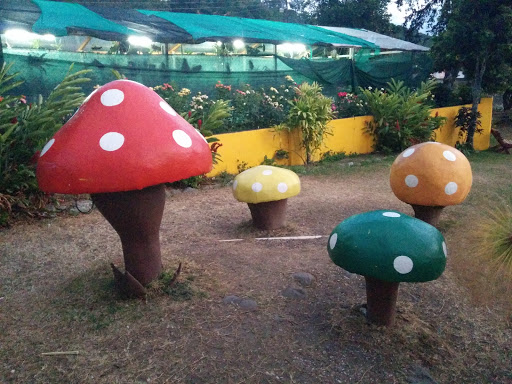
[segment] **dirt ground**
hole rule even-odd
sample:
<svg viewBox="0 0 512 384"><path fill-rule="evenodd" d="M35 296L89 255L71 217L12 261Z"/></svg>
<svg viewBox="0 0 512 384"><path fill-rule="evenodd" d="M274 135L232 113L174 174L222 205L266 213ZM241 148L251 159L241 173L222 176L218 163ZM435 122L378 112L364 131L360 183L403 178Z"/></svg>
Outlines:
<svg viewBox="0 0 512 384"><path fill-rule="evenodd" d="M512 330L510 314L499 300L482 303L475 299L457 269L473 256L470 230L481 213L479 207L483 200L492 200L494 191L510 190L512 170L503 160L475 164L474 194L461 206L445 208L440 225L448 243L449 255L447 270L436 282L400 285L397 322L392 330L367 324L360 307L365 301L364 280L333 265L327 254L327 237L336 224L350 215L374 209L395 209L412 215L412 208L394 198L388 183L389 158L364 166L356 157L333 165L338 171L329 175L301 175L302 192L288 202L288 225L282 229L268 232L252 229L248 206L235 200L229 186L211 185L199 190L169 191L161 231L163 265L171 270L183 261L183 271L179 278L182 291L174 295L154 294L145 301L120 299L113 290L110 261L122 266L121 246L116 233L96 210L87 215L69 216L17 225L0 233L0 382L11 383L417 383L512 383ZM317 240L256 240L261 237L298 236L319 235ZM301 285L292 275L301 271L315 276L311 285ZM246 305L229 303L231 294L245 300ZM76 354L41 355L65 350ZM487 183L497 178L496 188L490 190Z"/></svg>

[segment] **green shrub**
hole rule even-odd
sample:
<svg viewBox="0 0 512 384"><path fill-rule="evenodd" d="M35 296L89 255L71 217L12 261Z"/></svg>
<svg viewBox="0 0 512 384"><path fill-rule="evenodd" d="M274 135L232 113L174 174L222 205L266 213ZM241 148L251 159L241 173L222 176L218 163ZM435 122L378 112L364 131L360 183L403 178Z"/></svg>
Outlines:
<svg viewBox="0 0 512 384"><path fill-rule="evenodd" d="M37 161L38 153L51 136L62 126L83 101L85 97L81 90L81 84L89 81L84 75L91 70L85 70L72 73L73 64L63 80L51 93L46 100L40 96L34 103L28 103L24 96L8 96L23 82L15 80L19 73L9 74L12 65L4 64L0 72L0 225L6 225L13 213L21 212L32 214L40 209L43 203L44 194L39 191L35 176L35 165Z"/></svg>
<svg viewBox="0 0 512 384"><path fill-rule="evenodd" d="M367 132L375 136L376 142L375 150L387 153L397 153L414 144L431 140L433 136L433 131L441 126L445 122L446 118L437 115L431 116L430 107L431 93L436 83L432 80L422 83L419 89L414 91L405 86L403 81L398 82L391 80L386 90L373 90L369 89L361 90L373 120L367 124Z"/></svg>
<svg viewBox="0 0 512 384"><path fill-rule="evenodd" d="M299 130L301 138L301 145L306 153L305 164L311 163L312 156L321 146L324 140L325 136L331 134L327 125L333 119L332 103L332 99L327 97L322 94L322 87L314 81L311 85L306 82L299 87L295 88L296 96L290 103L291 106L286 121L275 128L279 130L285 129L289 131Z"/></svg>

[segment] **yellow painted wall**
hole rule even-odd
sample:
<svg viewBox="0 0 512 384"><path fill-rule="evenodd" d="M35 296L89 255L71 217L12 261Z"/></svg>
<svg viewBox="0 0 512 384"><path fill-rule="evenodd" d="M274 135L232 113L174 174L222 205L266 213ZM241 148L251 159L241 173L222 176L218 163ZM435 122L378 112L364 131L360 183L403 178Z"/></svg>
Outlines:
<svg viewBox="0 0 512 384"><path fill-rule="evenodd" d="M444 143L453 146L457 143L459 130L454 127L454 119L461 106L454 106L452 107L433 109L432 114L438 112L440 116L448 117L445 125L439 129L435 131L436 135L435 137L436 141ZM483 132L480 134L476 134L474 138L474 148L477 150L485 150L489 148L492 117L492 98L483 98L478 109L481 114L481 120ZM464 105L467 107L471 107L471 105Z"/></svg>
<svg viewBox="0 0 512 384"><path fill-rule="evenodd" d="M215 135L223 145L217 150L221 156L221 160L207 176L215 176L224 171L231 174L239 174L239 167L244 169L258 165L264 161L264 157L272 158L277 150L281 149L289 152L289 159L280 160L277 164L288 165L299 165L304 163L305 156L304 151L300 149L299 131L289 133L285 131L277 132L273 128ZM371 115L351 118L334 120L329 124L333 134L330 136L326 136L323 148L314 156L314 160L320 159L322 153L329 151L335 152L344 152L348 154L364 154L373 152L373 137L365 133L365 122L371 120ZM454 146L457 140L458 131L454 126L453 120L460 106L432 109L432 114L437 113L448 118L447 123L436 132L435 141ZM476 150L485 150L489 148L490 133L492 116L492 98L483 98L478 111L482 114L481 118L483 133L475 135L474 146Z"/></svg>

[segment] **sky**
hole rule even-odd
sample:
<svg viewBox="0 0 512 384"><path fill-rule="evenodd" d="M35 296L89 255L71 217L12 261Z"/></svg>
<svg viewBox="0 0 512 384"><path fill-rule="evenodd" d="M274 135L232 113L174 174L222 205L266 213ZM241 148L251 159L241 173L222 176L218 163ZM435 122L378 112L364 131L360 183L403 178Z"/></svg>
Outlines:
<svg viewBox="0 0 512 384"><path fill-rule="evenodd" d="M406 13L405 11L405 7L401 7L401 10L397 8L396 3L391 1L388 5L388 11L391 15L391 22L398 25L402 25L404 21Z"/></svg>

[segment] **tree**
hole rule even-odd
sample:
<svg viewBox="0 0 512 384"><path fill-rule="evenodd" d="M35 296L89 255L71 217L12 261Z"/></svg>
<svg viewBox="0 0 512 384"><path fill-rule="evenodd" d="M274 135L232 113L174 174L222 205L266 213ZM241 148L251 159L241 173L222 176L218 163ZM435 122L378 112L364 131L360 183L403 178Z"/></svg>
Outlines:
<svg viewBox="0 0 512 384"><path fill-rule="evenodd" d="M387 13L387 6L390 0L319 0L314 15L314 22L319 25L347 27L354 28L365 28L369 30L381 33L387 33L391 31L390 14Z"/></svg>
<svg viewBox="0 0 512 384"><path fill-rule="evenodd" d="M469 148L473 148L473 139L476 128L477 110L483 90L491 92L505 89L512 80L512 5L509 0L451 0L450 4L444 3L437 27L442 29L434 39L434 44L431 51L434 59L434 69L447 72L462 70L466 78L471 82L472 92L472 116L467 135L466 143Z"/></svg>

